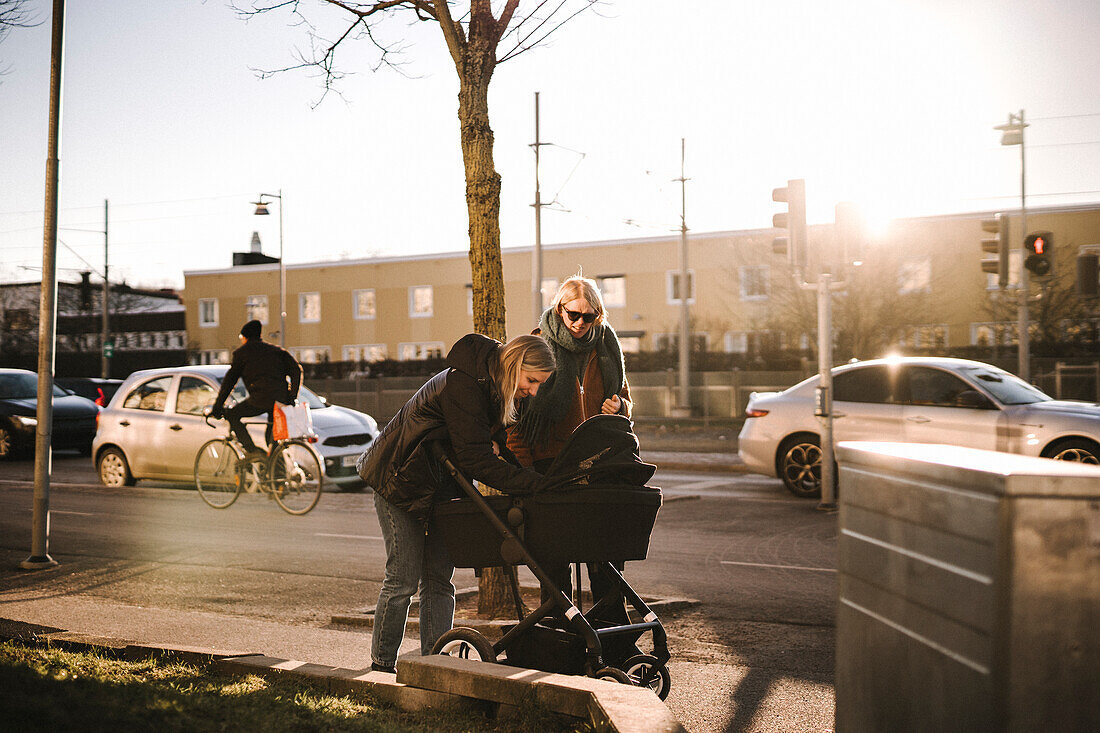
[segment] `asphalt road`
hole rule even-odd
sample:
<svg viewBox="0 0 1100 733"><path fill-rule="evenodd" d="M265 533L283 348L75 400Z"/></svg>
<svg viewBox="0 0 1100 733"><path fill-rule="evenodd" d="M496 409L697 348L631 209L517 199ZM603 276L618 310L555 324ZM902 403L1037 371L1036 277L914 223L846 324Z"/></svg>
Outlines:
<svg viewBox="0 0 1100 733"><path fill-rule="evenodd" d="M97 486L89 458L59 456L55 459L50 501L50 554L61 563L44 582L16 567L30 550L33 464L29 461L0 464L0 547L6 560L0 571L0 618L4 591L81 595L148 607L210 612L316 627L327 626L333 615L373 606L383 574L384 554L370 493L326 493L315 510L302 518L287 515L265 497L247 494L227 510L211 510L190 487L166 484L117 489ZM816 502L791 498L778 481L744 474L658 473L651 483L664 488L666 502L658 517L647 561L627 564L626 577L643 596L697 598L699 605L661 618L669 634L673 688L667 704L690 731L799 731L832 729L836 516L815 511ZM457 587L476 585L472 570L456 571Z"/></svg>

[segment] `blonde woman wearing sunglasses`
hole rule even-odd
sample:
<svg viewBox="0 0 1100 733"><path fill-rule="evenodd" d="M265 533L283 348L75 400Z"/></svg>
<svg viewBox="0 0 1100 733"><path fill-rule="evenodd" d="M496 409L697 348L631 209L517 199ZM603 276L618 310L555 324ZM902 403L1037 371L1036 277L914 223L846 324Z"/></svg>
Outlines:
<svg viewBox="0 0 1100 733"><path fill-rule="evenodd" d="M520 407L518 422L509 427L507 445L522 465L544 472L564 447L571 434L584 420L599 414L620 414L630 418L632 406L621 346L613 328L607 323L603 300L595 281L578 275L565 279L534 333L540 335L549 343L557 368L540 390ZM589 571L594 599L599 599L610 586L590 564ZM546 569L563 582L559 584L568 595L568 569ZM627 623L625 605L619 604L621 609L605 620Z"/></svg>

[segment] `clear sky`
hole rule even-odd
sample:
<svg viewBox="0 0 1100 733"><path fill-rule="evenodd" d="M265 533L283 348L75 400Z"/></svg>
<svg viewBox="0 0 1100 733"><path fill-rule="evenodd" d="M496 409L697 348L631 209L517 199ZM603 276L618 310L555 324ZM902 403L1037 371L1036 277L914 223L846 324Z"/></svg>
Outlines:
<svg viewBox="0 0 1100 733"><path fill-rule="evenodd" d="M837 201L859 201L873 218L1019 207L1019 147L1001 147L993 127L1023 108L1028 118L1028 205L1100 200L1100 2L1083 0L615 0L566 24L546 46L499 66L489 92L497 169L503 177L502 246L530 246L534 236L534 92L540 94L542 155L541 197L561 203L542 214L543 243L661 235L680 227L680 141L686 137L687 223L695 231L764 228L779 209L770 192L789 178L806 178L811 223L830 221ZM102 232L104 199L110 199L111 272L135 285L183 286L183 271L227 267L258 230L268 254L279 252L278 218L251 216L257 193L284 191L286 262L465 250L468 245L454 69L435 23L391 26L406 42L404 76L387 69L371 72L376 57L365 42L347 47L340 68L351 73L320 105L320 81L301 71L260 80L253 69L287 66L309 38L282 13L243 22L222 0L69 0L66 17L61 159L59 278L76 279L86 260L100 270L104 245ZM51 2L33 0L40 27L13 30L0 49L0 281L36 280L41 259L48 106Z"/></svg>

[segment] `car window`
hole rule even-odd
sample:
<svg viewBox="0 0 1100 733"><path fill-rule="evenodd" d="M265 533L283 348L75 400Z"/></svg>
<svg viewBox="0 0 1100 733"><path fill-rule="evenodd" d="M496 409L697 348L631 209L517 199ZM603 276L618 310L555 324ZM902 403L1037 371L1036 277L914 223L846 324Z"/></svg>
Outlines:
<svg viewBox="0 0 1100 733"><path fill-rule="evenodd" d="M892 403L893 371L885 366L868 366L851 369L835 374L833 378L834 390L834 400L865 403Z"/></svg>
<svg viewBox="0 0 1100 733"><path fill-rule="evenodd" d="M330 406L325 403L314 393L303 385L299 387L298 400L304 402L309 405L310 409L322 409ZM247 390L239 379L230 395L235 402L239 403L248 398Z"/></svg>
<svg viewBox="0 0 1100 733"><path fill-rule="evenodd" d="M908 366L903 369L904 400L907 404L929 406L952 407L958 406L957 397L964 392L974 391L973 387L955 375L943 370L928 367Z"/></svg>
<svg viewBox="0 0 1100 733"><path fill-rule="evenodd" d="M1050 401L1052 398L1034 386L1026 382L1013 374L989 367L965 367L969 376L973 378L1003 404L1009 405L1030 404L1038 402Z"/></svg>
<svg viewBox="0 0 1100 733"><path fill-rule="evenodd" d="M167 393L173 377L169 375L151 380L141 384L128 394L123 403L124 408L155 411L164 411L166 404Z"/></svg>
<svg viewBox="0 0 1100 733"><path fill-rule="evenodd" d="M25 374L17 373L13 374L0 375L0 399L37 399L37 374ZM54 383L52 391L53 397L62 397L73 394Z"/></svg>
<svg viewBox="0 0 1100 733"><path fill-rule="evenodd" d="M178 391L175 412L183 414L201 415L204 408L212 405L217 395L216 391L207 381L191 376L182 376Z"/></svg>

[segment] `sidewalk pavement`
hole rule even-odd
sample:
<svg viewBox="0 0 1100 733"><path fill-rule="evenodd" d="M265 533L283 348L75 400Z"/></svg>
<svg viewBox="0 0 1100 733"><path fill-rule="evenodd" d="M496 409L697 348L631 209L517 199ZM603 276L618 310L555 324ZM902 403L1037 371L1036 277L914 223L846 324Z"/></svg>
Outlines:
<svg viewBox="0 0 1100 733"><path fill-rule="evenodd" d="M147 608L83 596L63 595L36 597L17 591L6 593L0 612L0 638L18 638L78 648L108 647L135 658L156 651L179 657L211 659L222 671L270 676L292 674L323 684L335 694L366 691L407 711L444 706L464 707L480 700L501 705L501 713L536 700L550 710L591 721L597 728L626 733L686 733L685 729L651 690L577 676L551 674L442 656L420 657L418 640L405 636L397 666L397 676L369 671L369 636L359 631L290 625L213 613Z"/></svg>

